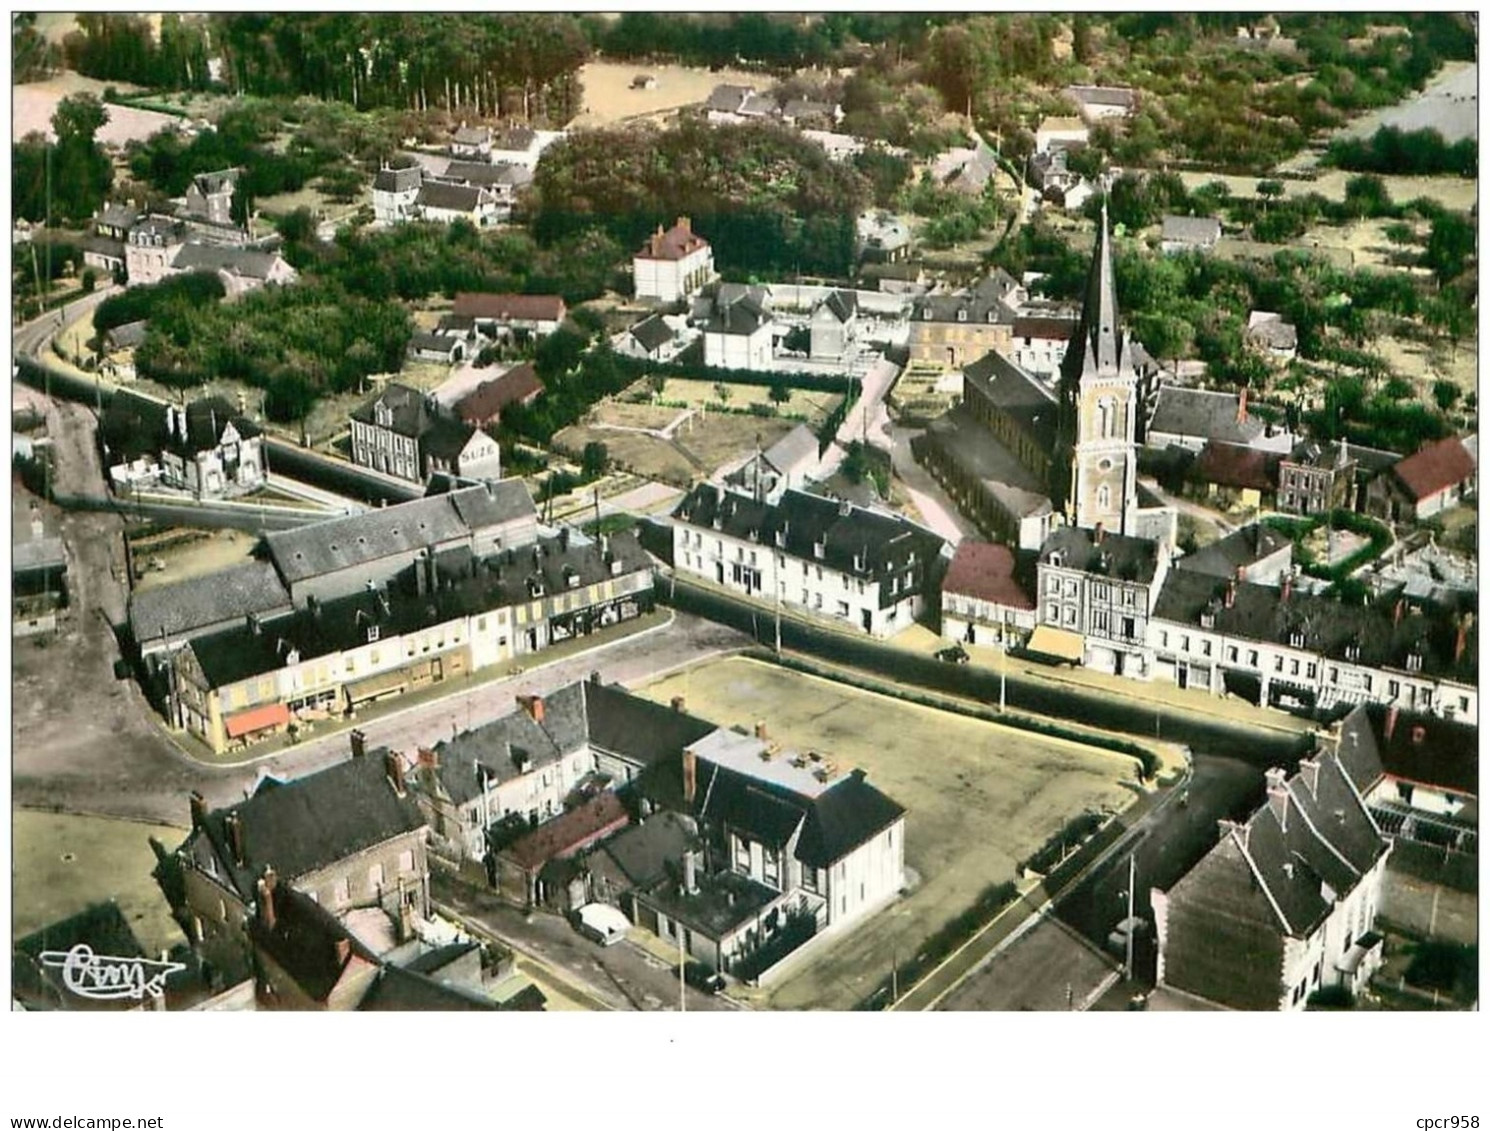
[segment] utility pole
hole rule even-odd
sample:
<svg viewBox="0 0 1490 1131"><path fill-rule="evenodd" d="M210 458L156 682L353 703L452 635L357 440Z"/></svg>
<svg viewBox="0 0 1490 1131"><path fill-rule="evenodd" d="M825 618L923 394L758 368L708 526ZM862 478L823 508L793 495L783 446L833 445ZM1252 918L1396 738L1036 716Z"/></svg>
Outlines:
<svg viewBox="0 0 1490 1131"><path fill-rule="evenodd" d="M684 928L682 924L674 920L678 932L679 954L679 964L678 969L680 993L680 1013L686 1013L686 952L684 940Z"/></svg>
<svg viewBox="0 0 1490 1131"><path fill-rule="evenodd" d="M1134 910L1136 879L1136 849L1130 855L1129 863L1128 902L1127 916L1125 972L1125 979L1131 982L1133 977L1134 915Z"/></svg>
<svg viewBox="0 0 1490 1131"><path fill-rule="evenodd" d="M1001 632L1000 639L1000 684L999 707L1000 714L1003 714L1006 708L1006 680L1007 658L1007 637Z"/></svg>

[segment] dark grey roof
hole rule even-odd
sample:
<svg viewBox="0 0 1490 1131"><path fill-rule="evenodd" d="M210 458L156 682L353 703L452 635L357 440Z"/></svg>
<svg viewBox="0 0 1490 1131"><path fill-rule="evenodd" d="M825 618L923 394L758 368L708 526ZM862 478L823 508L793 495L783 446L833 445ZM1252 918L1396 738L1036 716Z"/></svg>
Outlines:
<svg viewBox="0 0 1490 1131"><path fill-rule="evenodd" d="M453 133L453 139L457 144L474 145L481 145L489 142L491 138L491 130L486 127L469 127L462 125Z"/></svg>
<svg viewBox="0 0 1490 1131"><path fill-rule="evenodd" d="M835 290L828 295L823 304L838 321L846 323L856 316L858 308L857 293L853 291Z"/></svg>
<svg viewBox="0 0 1490 1131"><path fill-rule="evenodd" d="M661 757L672 755L716 729L712 724L688 714L631 694L618 686L587 682L583 686L588 742L593 746L641 766L647 765Z"/></svg>
<svg viewBox="0 0 1490 1131"><path fill-rule="evenodd" d="M1381 770L1401 780L1470 797L1478 797L1479 744L1478 728L1429 714L1405 712L1374 704L1361 708L1368 717L1367 725L1380 759Z"/></svg>
<svg viewBox="0 0 1490 1131"><path fill-rule="evenodd" d="M1458 649L1460 627L1455 615L1432 606L1409 606L1407 602L1381 599L1372 604L1345 604L1333 597L1243 582L1232 582L1178 568L1168 575L1155 603L1153 618L1198 626L1207 618L1214 630L1235 637L1303 648L1333 659L1348 660L1372 667L1406 670L1409 657L1421 657L1421 673L1474 683L1477 669L1476 625L1465 621L1463 649Z"/></svg>
<svg viewBox="0 0 1490 1131"><path fill-rule="evenodd" d="M237 891L247 899L256 899L256 884L266 867L272 867L283 885L374 846L426 827L412 794L398 795L389 778L385 758L374 751L286 783L266 777L251 798L228 807L212 810L187 838L188 845L205 836ZM236 815L241 833L244 863L238 865L228 838L228 815Z"/></svg>
<svg viewBox="0 0 1490 1131"><path fill-rule="evenodd" d="M282 576L290 583L356 566L385 557L470 538L476 532L524 517L536 518L536 508L521 480L508 480L471 486L359 514L331 519L290 530L267 533L263 541Z"/></svg>
<svg viewBox="0 0 1490 1131"><path fill-rule="evenodd" d="M141 215L140 210L132 206L118 204L110 202L105 204L96 220L96 225L127 230L137 222Z"/></svg>
<svg viewBox="0 0 1490 1131"><path fill-rule="evenodd" d="M833 103L819 100L801 99L789 99L782 108L782 115L789 120L805 117L819 117L832 118L836 116L837 106Z"/></svg>
<svg viewBox="0 0 1490 1131"><path fill-rule="evenodd" d="M273 565L264 561L251 561L220 571L133 593L129 601L129 619L134 638L140 644L164 638L182 637L202 628L243 618L252 613L265 617L287 612L291 609L290 597Z"/></svg>
<svg viewBox="0 0 1490 1131"><path fill-rule="evenodd" d="M1053 557L1060 554L1059 567L1131 581L1146 583L1153 581L1158 563L1158 542L1115 533L1103 532L1099 539L1096 531L1070 526L1059 526L1053 530L1038 552L1041 564L1057 564Z"/></svg>
<svg viewBox="0 0 1490 1131"><path fill-rule="evenodd" d="M192 185L196 190L204 195L220 192L229 192L233 191L240 172L238 168L229 168L220 171L197 174L193 179Z"/></svg>
<svg viewBox="0 0 1490 1131"><path fill-rule="evenodd" d="M484 202L490 199L488 192L482 188L429 181L422 185L415 201L416 206L459 212L473 212Z"/></svg>
<svg viewBox="0 0 1490 1131"><path fill-rule="evenodd" d="M499 783L518 775L517 758L525 758L534 769L552 763L575 748L558 746L545 728L536 723L525 710L519 710L492 722L441 741L433 748L438 762L434 772L441 789L454 806L464 805L480 795L483 777ZM566 697L545 697L545 719L551 706L561 710ZM421 767L419 781L424 782L427 771Z"/></svg>
<svg viewBox="0 0 1490 1131"><path fill-rule="evenodd" d="M905 809L867 782L862 770L854 770L845 778L813 799L796 855L804 863L813 867L826 868L881 832L903 816Z"/></svg>
<svg viewBox="0 0 1490 1131"><path fill-rule="evenodd" d="M261 280L267 279L276 263L282 258L277 252L265 252L249 249L203 244L187 243L179 250L172 264L177 270L223 272Z"/></svg>
<svg viewBox="0 0 1490 1131"><path fill-rule="evenodd" d="M518 186L530 183L533 178L531 170L520 164L505 161L496 163L452 160L439 179L454 182L460 182L488 188L495 186Z"/></svg>
<svg viewBox="0 0 1490 1131"><path fill-rule="evenodd" d="M740 85L722 84L714 88L705 104L706 109L723 112L738 112L747 98L754 93L754 88Z"/></svg>
<svg viewBox="0 0 1490 1131"><path fill-rule="evenodd" d="M382 638L408 633L458 618L529 601L533 595L529 584L540 579L545 594L562 594L571 588L600 583L613 577L649 570L649 560L632 534L624 533L610 537L608 551L593 543L564 547L560 539L548 539L477 563L468 553L436 557L437 587L421 592L418 573L430 567L416 561L380 591L362 591L260 622L257 632L246 622L194 640L190 645L210 685L217 688L284 665L291 650L298 653L302 661L366 643L369 628L376 625Z"/></svg>
<svg viewBox="0 0 1490 1131"><path fill-rule="evenodd" d="M423 179L423 168L417 164L399 168L385 168L378 171L373 182L373 190L381 192L406 192L419 188Z"/></svg>
<svg viewBox="0 0 1490 1131"><path fill-rule="evenodd" d="M817 437L806 424L799 424L764 452L765 460L779 472L786 473L818 459L820 446Z"/></svg>
<svg viewBox="0 0 1490 1131"><path fill-rule="evenodd" d="M1148 434L1160 433L1196 437L1228 443L1247 445L1264 433L1265 423L1250 415L1238 421L1241 403L1239 394L1165 385L1158 390L1156 407L1148 427Z"/></svg>
<svg viewBox="0 0 1490 1131"><path fill-rule="evenodd" d="M273 900L275 918L272 928L256 914L248 923L249 934L258 949L269 956L306 996L316 1002L325 1002L347 971L354 957L365 962L376 962L375 956L358 942L341 921L308 895L283 884L277 884L275 890L266 897Z"/></svg>
<svg viewBox="0 0 1490 1131"><path fill-rule="evenodd" d="M42 965L40 955L44 952L67 952L77 945L87 945L95 954L123 958L146 957L137 938L116 902L110 899L86 907L82 910L15 941L12 947L12 994L33 1009L63 1009L108 1008L97 1001L90 1002L65 989L60 970Z"/></svg>
<svg viewBox="0 0 1490 1131"><path fill-rule="evenodd" d="M414 351L428 351L448 354L454 347L461 343L462 339L457 337L436 332L428 332L421 331L412 333L409 340L409 350Z"/></svg>
<svg viewBox="0 0 1490 1131"><path fill-rule="evenodd" d="M133 348L139 346L144 340L148 326L147 321L142 319L116 326L108 332L108 340L113 348Z"/></svg>
<svg viewBox="0 0 1490 1131"><path fill-rule="evenodd" d="M492 136L492 149L502 151L527 151L537 139L537 131L527 127L512 127Z"/></svg>
<svg viewBox="0 0 1490 1131"><path fill-rule="evenodd" d="M396 1011L443 1012L452 1011L497 1011L500 1007L493 1001L458 986L445 983L410 968L384 965L357 1007L360 1012Z"/></svg>
<svg viewBox="0 0 1490 1131"><path fill-rule="evenodd" d="M687 893L677 883L662 881L640 899L694 931L716 941L754 920L768 907L782 898L780 893L743 875L731 871L699 877L697 892Z"/></svg>
<svg viewBox="0 0 1490 1131"><path fill-rule="evenodd" d="M652 352L672 340L673 333L664 321L661 315L653 314L631 328L630 333L647 352Z"/></svg>
<svg viewBox="0 0 1490 1131"><path fill-rule="evenodd" d="M750 335L772 320L762 300L762 292L757 288L747 288L726 284L721 287L715 302L712 314L705 326L705 332L738 335Z"/></svg>
<svg viewBox="0 0 1490 1131"><path fill-rule="evenodd" d="M977 480L1010 514L1018 518L1049 512L1052 507L1047 484L1036 476L974 416L969 406L964 402L933 420L921 439L925 445L939 449L944 456Z"/></svg>
<svg viewBox="0 0 1490 1131"><path fill-rule="evenodd" d="M649 818L642 824L631 827L607 842L599 852L609 858L631 887L645 889L666 878L679 867L684 854L698 845L699 839L692 819L672 811L662 811Z"/></svg>
<svg viewBox="0 0 1490 1131"><path fill-rule="evenodd" d="M1053 450L1057 437L1058 400L1038 379L996 351L989 351L980 359L964 367L964 377L973 394L998 407L1043 449Z"/></svg>
<svg viewBox="0 0 1490 1131"><path fill-rule="evenodd" d="M880 584L880 607L886 608L912 593L924 591L930 565L945 544L939 536L903 518L839 504L832 500L789 489L776 504L767 504L707 483L697 485L675 509L676 520L699 527L720 529L739 539L757 539L769 554L779 545L791 556L820 562L825 567ZM911 572L911 587L892 592L891 581Z"/></svg>
<svg viewBox="0 0 1490 1131"><path fill-rule="evenodd" d="M1078 323L1062 359L1061 376L1063 384L1073 388L1082 380L1096 375L1130 371L1135 368L1130 339L1121 326L1107 210L1104 202L1096 235L1096 241Z"/></svg>
<svg viewBox="0 0 1490 1131"><path fill-rule="evenodd" d="M915 299L912 310L912 321L959 322L1011 325L1017 316L1017 310L1004 300L1008 291L997 286L986 286L981 283L976 287L949 293L933 293Z"/></svg>
<svg viewBox="0 0 1490 1131"><path fill-rule="evenodd" d="M1190 570L1214 577L1227 578L1236 576L1238 569L1244 569L1290 545L1292 540L1263 523L1254 523L1180 558L1176 563L1176 568Z"/></svg>
<svg viewBox="0 0 1490 1131"><path fill-rule="evenodd" d="M122 260L126 257L125 243L121 240L95 235L84 237L81 242L85 253L92 253L106 258Z"/></svg>

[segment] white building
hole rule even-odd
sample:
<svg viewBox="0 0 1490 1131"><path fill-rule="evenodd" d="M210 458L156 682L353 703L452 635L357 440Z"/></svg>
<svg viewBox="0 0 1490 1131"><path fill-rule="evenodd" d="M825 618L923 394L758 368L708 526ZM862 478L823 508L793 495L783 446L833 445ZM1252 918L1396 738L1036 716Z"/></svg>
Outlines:
<svg viewBox="0 0 1490 1131"><path fill-rule="evenodd" d="M633 258L633 270L636 298L671 303L688 299L716 277L712 248L708 241L693 233L690 217L680 216L671 229L664 232L660 226Z"/></svg>
<svg viewBox="0 0 1490 1131"><path fill-rule="evenodd" d="M760 600L782 604L848 624L874 637L888 637L909 626L925 609L934 563L946 545L940 537L900 516L876 512L790 489L774 505L706 483L697 486L674 510L674 568Z"/></svg>
<svg viewBox="0 0 1490 1131"><path fill-rule="evenodd" d="M1015 578L1015 557L1008 547L967 539L958 545L942 584L941 615L941 636L959 642L1008 648L1021 644L1029 638L1037 623L1036 603Z"/></svg>
<svg viewBox="0 0 1490 1131"><path fill-rule="evenodd" d="M396 224L415 218L417 214L415 203L422 185L424 169L416 162L404 167L394 168L386 164L376 175L373 183L372 194L375 222L379 224Z"/></svg>
<svg viewBox="0 0 1490 1131"><path fill-rule="evenodd" d="M704 358L706 367L761 371L771 369L774 355L773 340L773 325L768 295L763 288L723 284L714 302L712 312L704 326Z"/></svg>

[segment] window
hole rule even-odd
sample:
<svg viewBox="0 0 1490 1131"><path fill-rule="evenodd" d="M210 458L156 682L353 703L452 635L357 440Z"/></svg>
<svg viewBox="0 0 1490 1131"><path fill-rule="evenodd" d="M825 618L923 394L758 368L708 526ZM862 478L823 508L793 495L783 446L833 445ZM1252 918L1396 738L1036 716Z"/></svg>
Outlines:
<svg viewBox="0 0 1490 1131"><path fill-rule="evenodd" d="M1255 650L1249 650L1247 663L1251 666L1255 667L1259 666L1259 653Z"/></svg>
<svg viewBox="0 0 1490 1131"><path fill-rule="evenodd" d="M1167 648L1169 644L1169 636L1167 631L1160 631L1160 646Z"/></svg>
<svg viewBox="0 0 1490 1131"><path fill-rule="evenodd" d="M1074 626L1076 622L1076 608L1069 606L1064 609L1063 621L1066 626Z"/></svg>
<svg viewBox="0 0 1490 1131"><path fill-rule="evenodd" d="M1105 510L1110 508L1111 504L1111 491L1109 485L1104 484L1099 487L1097 494L1097 505L1099 509Z"/></svg>
<svg viewBox="0 0 1490 1131"><path fill-rule="evenodd" d="M407 874L414 871L414 854L412 850L406 850L400 853L398 865L401 874Z"/></svg>
<svg viewBox="0 0 1490 1131"><path fill-rule="evenodd" d="M847 602L841 600L837 602L837 615L846 618L850 615L850 608Z"/></svg>
<svg viewBox="0 0 1490 1131"><path fill-rule="evenodd" d="M1282 656L1277 656L1274 660L1274 671L1278 673L1282 673L1284 669L1284 661Z"/></svg>
<svg viewBox="0 0 1490 1131"><path fill-rule="evenodd" d="M737 871L749 874L751 861L750 843L736 836L735 841L735 866Z"/></svg>
<svg viewBox="0 0 1490 1131"><path fill-rule="evenodd" d="M1228 646L1226 650L1226 657L1228 662L1237 662L1239 655L1239 649L1235 646Z"/></svg>
<svg viewBox="0 0 1490 1131"><path fill-rule="evenodd" d="M1046 608L1046 620L1050 623L1057 623L1059 619L1060 606L1054 602L1048 602Z"/></svg>
<svg viewBox="0 0 1490 1131"><path fill-rule="evenodd" d="M371 865L368 871L368 887L370 891L375 892L381 888L384 882L384 870L381 862Z"/></svg>
<svg viewBox="0 0 1490 1131"><path fill-rule="evenodd" d="M1133 639L1136 635L1136 622L1135 618L1125 616L1122 620L1122 634L1125 639Z"/></svg>
<svg viewBox="0 0 1490 1131"><path fill-rule="evenodd" d="M1212 655L1212 642L1209 640L1203 640L1201 643L1201 652L1203 656L1208 657Z"/></svg>
<svg viewBox="0 0 1490 1131"><path fill-rule="evenodd" d="M336 881L332 893L332 900L334 904L340 905L350 902L350 883L348 877L344 876Z"/></svg>

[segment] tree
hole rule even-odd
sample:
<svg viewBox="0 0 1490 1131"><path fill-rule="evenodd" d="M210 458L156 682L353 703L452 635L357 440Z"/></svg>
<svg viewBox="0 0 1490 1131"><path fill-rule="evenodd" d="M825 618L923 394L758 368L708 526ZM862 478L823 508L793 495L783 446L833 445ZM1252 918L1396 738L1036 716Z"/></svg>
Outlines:
<svg viewBox="0 0 1490 1131"><path fill-rule="evenodd" d="M665 389L667 381L667 375L660 371L654 371L648 375L647 380L648 386L654 400L660 398Z"/></svg>
<svg viewBox="0 0 1490 1131"><path fill-rule="evenodd" d="M1425 263L1432 269L1440 285L1444 285L1461 274L1467 261L1475 252L1476 231L1474 223L1459 213L1445 212L1434 218L1424 258Z"/></svg>
<svg viewBox="0 0 1490 1131"><path fill-rule="evenodd" d="M591 441L586 444L583 450L581 467L583 475L586 480L594 480L605 474L610 464L610 460L607 447L603 442Z"/></svg>
<svg viewBox="0 0 1490 1131"><path fill-rule="evenodd" d="M52 117L52 126L58 140L53 150L53 166L51 171L52 207L56 215L75 222L86 221L104 202L113 178L112 163L95 140L96 133L109 119L108 112L93 94L80 93L62 99Z"/></svg>
<svg viewBox="0 0 1490 1131"><path fill-rule="evenodd" d="M1256 194L1263 199L1265 212L1269 203L1281 198L1284 194L1285 188L1281 180L1268 178L1260 180L1256 187Z"/></svg>
<svg viewBox="0 0 1490 1131"><path fill-rule="evenodd" d="M779 405L784 404L791 399L791 391L783 381L777 380L771 384L769 394L770 400L774 403Z"/></svg>
<svg viewBox="0 0 1490 1131"><path fill-rule="evenodd" d="M1450 412L1461 396L1461 390L1454 382L1447 380L1438 380L1433 384L1432 393L1435 402L1440 410L1445 413Z"/></svg>
<svg viewBox="0 0 1490 1131"><path fill-rule="evenodd" d="M724 382L715 382L714 389L716 396L721 404L727 404L731 397L732 391L729 385Z"/></svg>

